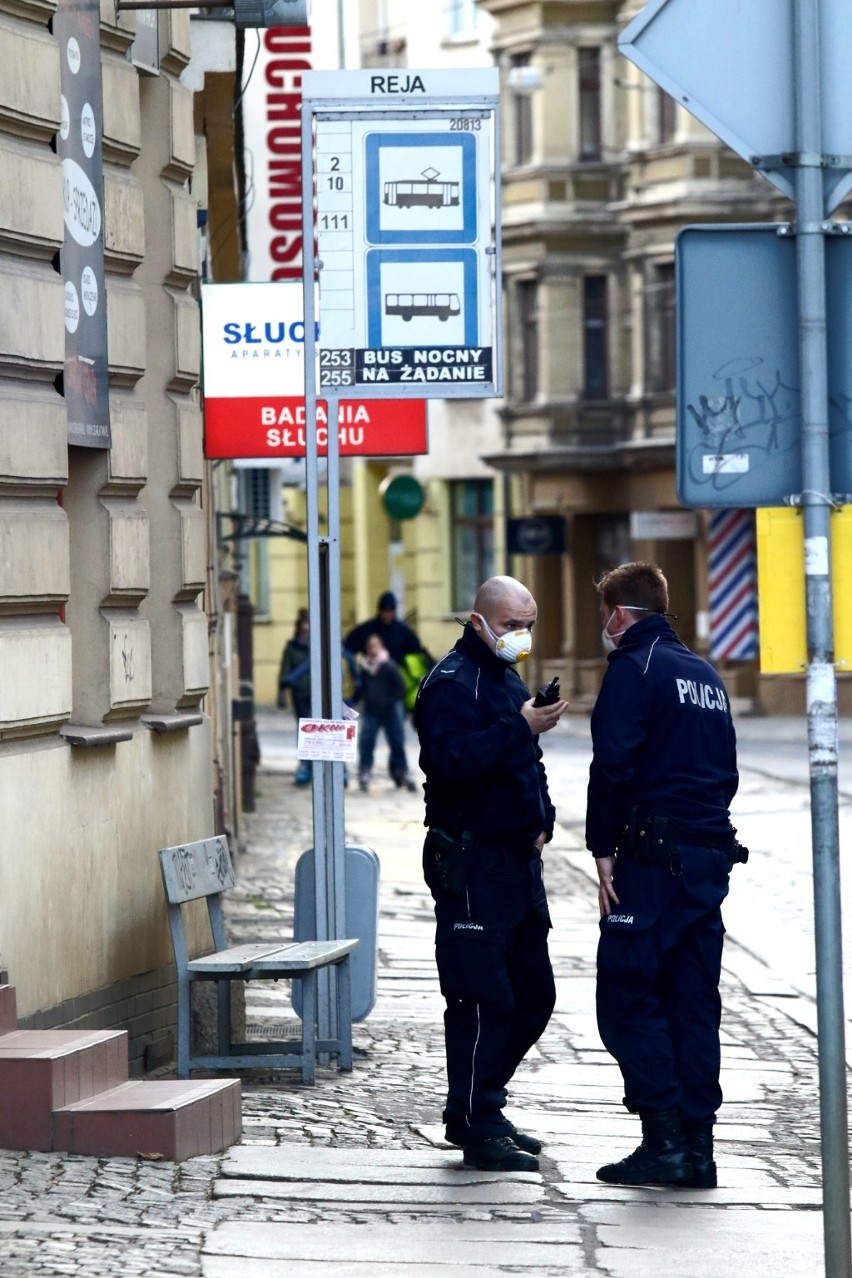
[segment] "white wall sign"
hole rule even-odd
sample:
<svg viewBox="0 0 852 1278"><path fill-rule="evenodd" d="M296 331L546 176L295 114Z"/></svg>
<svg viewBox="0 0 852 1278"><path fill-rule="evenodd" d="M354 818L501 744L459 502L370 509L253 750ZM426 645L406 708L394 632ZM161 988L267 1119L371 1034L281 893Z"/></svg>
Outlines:
<svg viewBox="0 0 852 1278"><path fill-rule="evenodd" d="M255 59L247 57L242 105L245 140L245 166L250 189L246 212L248 260L247 275L253 281L302 280L302 167L300 118L303 74L313 65L311 30L295 28L272 28L258 32L259 45Z"/></svg>
<svg viewBox="0 0 852 1278"><path fill-rule="evenodd" d="M632 540L667 540L692 539L697 535L698 527L697 515L693 510L679 511L634 511L630 513L630 535Z"/></svg>
<svg viewBox="0 0 852 1278"><path fill-rule="evenodd" d="M273 283L203 284L202 289L202 321L205 452L209 458L250 458L268 460L306 455L304 324L303 290L300 282ZM342 456L406 456L424 454L429 447L424 399L369 401L353 390L353 397L338 403L338 439ZM320 401L317 411L321 452L326 450L327 405Z"/></svg>

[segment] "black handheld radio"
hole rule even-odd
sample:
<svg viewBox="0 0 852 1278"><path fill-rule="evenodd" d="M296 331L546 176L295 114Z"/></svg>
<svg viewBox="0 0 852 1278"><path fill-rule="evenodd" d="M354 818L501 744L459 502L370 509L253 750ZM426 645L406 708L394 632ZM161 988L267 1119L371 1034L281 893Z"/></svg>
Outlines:
<svg viewBox="0 0 852 1278"><path fill-rule="evenodd" d="M535 697L533 703L534 706L539 707L554 704L560 697L558 677L554 677L549 683L541 687Z"/></svg>

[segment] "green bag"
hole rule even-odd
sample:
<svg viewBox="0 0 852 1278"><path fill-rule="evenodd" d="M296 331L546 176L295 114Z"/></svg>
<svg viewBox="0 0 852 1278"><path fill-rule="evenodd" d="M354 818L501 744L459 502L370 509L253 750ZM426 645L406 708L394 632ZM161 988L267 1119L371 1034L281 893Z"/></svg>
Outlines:
<svg viewBox="0 0 852 1278"><path fill-rule="evenodd" d="M418 689L422 680L429 671L430 663L424 652L406 654L403 658L400 668L405 686L404 702L406 710L410 712L414 706Z"/></svg>

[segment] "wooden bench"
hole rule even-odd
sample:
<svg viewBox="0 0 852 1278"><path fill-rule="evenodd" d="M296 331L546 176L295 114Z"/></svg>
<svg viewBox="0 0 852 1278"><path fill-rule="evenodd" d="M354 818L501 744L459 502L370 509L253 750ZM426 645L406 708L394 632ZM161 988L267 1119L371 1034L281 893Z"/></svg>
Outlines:
<svg viewBox="0 0 852 1278"><path fill-rule="evenodd" d="M304 1082L314 1083L317 1053L337 1056L340 1070L352 1070L351 983L349 957L358 944L358 939L246 944L228 948L225 933L222 896L236 881L226 838L221 836L160 850L159 859L167 899L169 923L177 971L177 1077L188 1078L192 1069L301 1068ZM282 979L302 980L302 1029L300 1038L274 1042L231 1043L230 984L233 980ZM190 991L194 981L217 981L217 1055L194 1054L191 1039ZM182 905L202 898L206 900L214 952L190 959L183 924ZM317 977L320 969L336 967L336 1038L317 1038Z"/></svg>

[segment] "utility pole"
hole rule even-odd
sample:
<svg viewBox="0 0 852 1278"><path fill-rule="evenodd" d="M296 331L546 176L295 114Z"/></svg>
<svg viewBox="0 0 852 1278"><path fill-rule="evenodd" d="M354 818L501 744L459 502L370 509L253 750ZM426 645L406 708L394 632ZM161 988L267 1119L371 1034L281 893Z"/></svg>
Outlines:
<svg viewBox="0 0 852 1278"><path fill-rule="evenodd" d="M796 165L797 253L802 440L802 501L804 528L808 660L807 703L813 861L825 1271L827 1278L848 1278L852 1271L850 1243L849 1176L841 921L837 768L838 757L837 702L832 613L830 520L832 509L829 447L825 235L831 225L824 220L823 162L820 49L820 0L794 0L795 78L797 148Z"/></svg>

